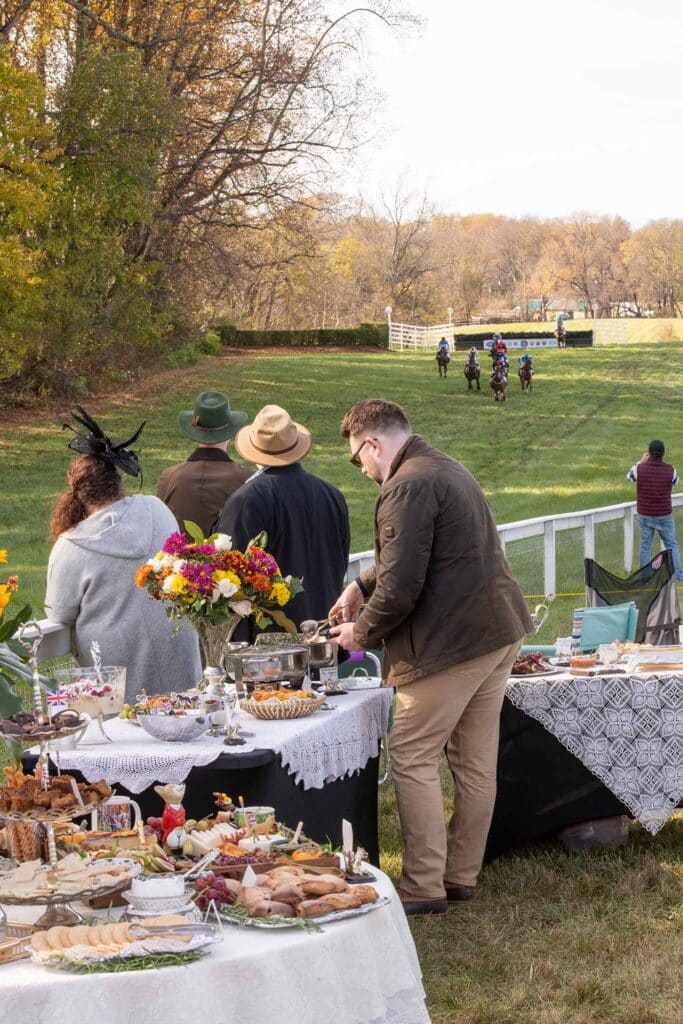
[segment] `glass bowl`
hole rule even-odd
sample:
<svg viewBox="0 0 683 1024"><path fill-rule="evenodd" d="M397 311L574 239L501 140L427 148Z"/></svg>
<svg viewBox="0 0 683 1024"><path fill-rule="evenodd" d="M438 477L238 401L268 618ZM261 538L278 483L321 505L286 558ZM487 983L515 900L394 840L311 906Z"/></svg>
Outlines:
<svg viewBox="0 0 683 1024"><path fill-rule="evenodd" d="M87 714L94 718L100 715L107 716L118 715L123 708L125 698L126 676L126 668L118 666L103 666L98 674L94 668L77 668L56 670L53 675L60 691L54 695L57 699L63 694L63 705L82 714Z"/></svg>
<svg viewBox="0 0 683 1024"><path fill-rule="evenodd" d="M162 741L171 742L188 742L198 737L207 731L211 725L210 715L191 713L181 714L183 715L158 713L142 714L138 713L137 721L144 731L153 737Z"/></svg>

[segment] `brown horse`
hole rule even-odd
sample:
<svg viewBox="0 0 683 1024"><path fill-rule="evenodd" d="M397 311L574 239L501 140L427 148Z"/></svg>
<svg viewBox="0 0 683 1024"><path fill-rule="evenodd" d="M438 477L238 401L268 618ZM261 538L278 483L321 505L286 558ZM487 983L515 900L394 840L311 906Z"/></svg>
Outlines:
<svg viewBox="0 0 683 1024"><path fill-rule="evenodd" d="M490 385L494 393L494 400L497 402L506 402L506 391L508 380L505 367L500 360L494 366L490 380Z"/></svg>
<svg viewBox="0 0 683 1024"><path fill-rule="evenodd" d="M532 389L532 380L533 372L532 365L527 361L523 361L520 366L518 372L522 390L524 392L530 392Z"/></svg>
<svg viewBox="0 0 683 1024"><path fill-rule="evenodd" d="M480 382L480 368L475 356L471 353L465 365L463 371L468 383L468 391L473 391L473 381L476 381L477 391L481 391Z"/></svg>
<svg viewBox="0 0 683 1024"><path fill-rule="evenodd" d="M439 376L447 377L448 365L450 361L450 356L448 352L444 350L437 350L436 359L438 368Z"/></svg>

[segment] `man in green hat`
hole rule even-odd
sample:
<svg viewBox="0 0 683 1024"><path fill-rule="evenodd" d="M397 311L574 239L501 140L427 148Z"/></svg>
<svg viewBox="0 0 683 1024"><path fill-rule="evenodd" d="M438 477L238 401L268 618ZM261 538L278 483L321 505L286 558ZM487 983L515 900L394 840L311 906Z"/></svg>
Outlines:
<svg viewBox="0 0 683 1024"><path fill-rule="evenodd" d="M185 462L169 467L162 472L158 482L157 495L173 512L182 531L186 519L201 526L205 536L210 534L212 526L228 497L242 485L253 473L253 469L235 464L227 453L230 440L239 428L248 423L247 413L231 410L229 400L225 394L213 391L204 391L196 398L194 409L180 412L178 421L181 432L198 445Z"/></svg>

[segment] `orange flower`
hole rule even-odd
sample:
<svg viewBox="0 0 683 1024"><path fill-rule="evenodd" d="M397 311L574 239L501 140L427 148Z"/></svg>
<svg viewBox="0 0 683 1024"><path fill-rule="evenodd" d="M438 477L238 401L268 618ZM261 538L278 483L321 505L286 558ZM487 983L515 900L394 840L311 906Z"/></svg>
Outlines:
<svg viewBox="0 0 683 1024"><path fill-rule="evenodd" d="M232 570L242 577L246 569L247 561L244 555L240 552L236 550L231 550L223 553L221 560L226 570Z"/></svg>
<svg viewBox="0 0 683 1024"><path fill-rule="evenodd" d="M267 576L261 573L257 573L252 575L250 583L254 590L261 593L270 594L271 587L269 579Z"/></svg>
<svg viewBox="0 0 683 1024"><path fill-rule="evenodd" d="M145 564L138 569L135 574L134 581L136 586L141 589L145 587L148 579L153 570L151 565Z"/></svg>
<svg viewBox="0 0 683 1024"><path fill-rule="evenodd" d="M7 584L7 588L8 592L15 592L18 590L19 580L17 575L13 575L8 578Z"/></svg>

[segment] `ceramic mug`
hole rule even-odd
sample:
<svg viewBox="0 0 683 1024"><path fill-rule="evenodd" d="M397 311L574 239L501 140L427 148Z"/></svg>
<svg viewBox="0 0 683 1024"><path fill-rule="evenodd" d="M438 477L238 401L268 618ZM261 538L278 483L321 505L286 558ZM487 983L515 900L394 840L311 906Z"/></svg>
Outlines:
<svg viewBox="0 0 683 1024"><path fill-rule="evenodd" d="M142 819L140 807L134 800L124 795L115 795L100 803L92 813L92 827L94 831L111 832L126 831L136 827L138 821ZM130 814L133 809L134 817Z"/></svg>

